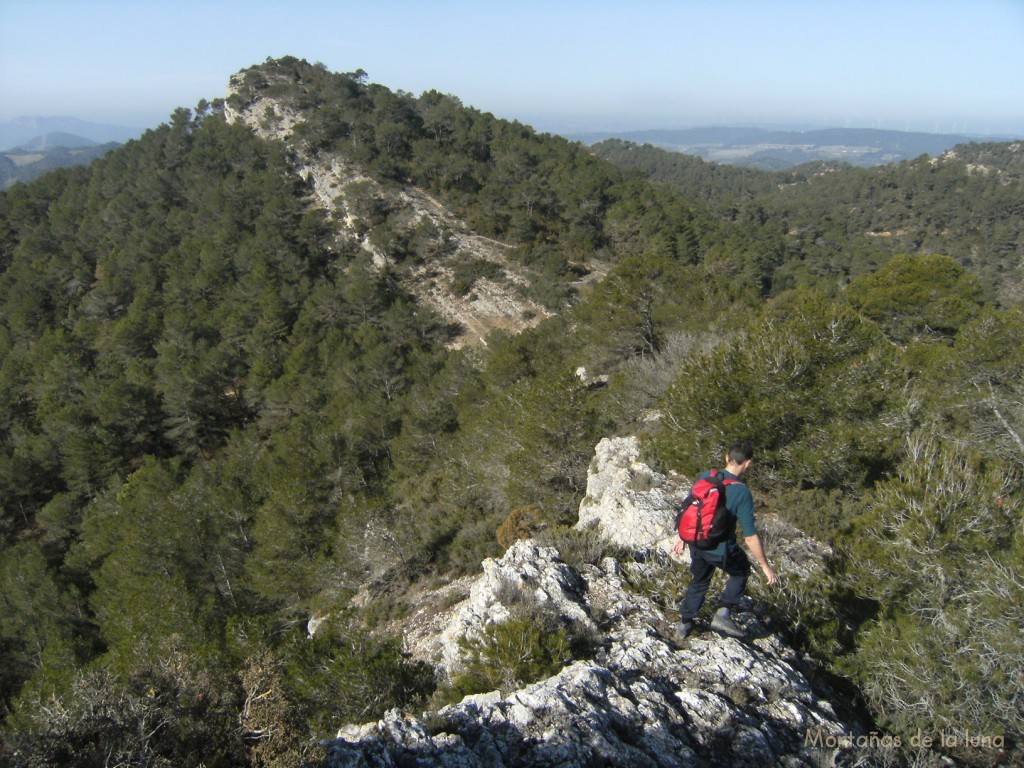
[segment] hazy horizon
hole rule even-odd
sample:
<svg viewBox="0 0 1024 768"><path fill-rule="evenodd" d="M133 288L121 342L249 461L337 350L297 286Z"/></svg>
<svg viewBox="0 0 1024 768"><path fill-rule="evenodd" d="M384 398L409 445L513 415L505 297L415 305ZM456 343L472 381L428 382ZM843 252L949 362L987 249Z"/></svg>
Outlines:
<svg viewBox="0 0 1024 768"><path fill-rule="evenodd" d="M323 63L332 71L366 70L369 81L417 95L431 88L457 97L468 106L554 133L729 126L789 126L860 128L983 136L1024 136L1024 103L1018 97L1024 66L1024 3L1013 0L936 0L928 2L866 0L853 6L796 0L722 0L716 3L643 0L628 5L610 0L479 4L465 0L420 3L403 0L374 4L319 0L297 6L274 0L183 0L174 4L43 0L0 6L0 123L22 116L70 116L97 123L144 129L166 122L173 110L223 96L229 76L241 69L285 54Z"/></svg>
<svg viewBox="0 0 1024 768"><path fill-rule="evenodd" d="M957 130L932 130L892 125L856 125L816 124L800 122L734 122L714 121L686 125L645 123L634 119L623 119L610 116L606 118L593 118L592 122L581 121L567 116L535 116L525 115L510 118L542 132L565 134L634 133L656 131L680 131L714 129L756 129L787 132L807 132L833 129L846 130L874 130L941 135L955 135L969 137L991 137L1006 139L1024 138L1024 129L1017 132L976 132ZM152 125L133 125L110 123L99 123L72 115L21 115L2 121L0 125L16 124L28 121L71 121L83 123L91 126L142 132L168 121L170 115ZM73 127L58 130L74 133Z"/></svg>

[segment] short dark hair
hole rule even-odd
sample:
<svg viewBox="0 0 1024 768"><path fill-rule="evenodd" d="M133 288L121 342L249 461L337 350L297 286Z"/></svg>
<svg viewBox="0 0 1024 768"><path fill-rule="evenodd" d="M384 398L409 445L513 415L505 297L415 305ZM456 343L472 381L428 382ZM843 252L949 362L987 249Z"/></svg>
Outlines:
<svg viewBox="0 0 1024 768"><path fill-rule="evenodd" d="M753 458L754 454L753 446L749 441L743 440L737 440L731 444L726 454L729 461L735 464L741 464L748 460Z"/></svg>

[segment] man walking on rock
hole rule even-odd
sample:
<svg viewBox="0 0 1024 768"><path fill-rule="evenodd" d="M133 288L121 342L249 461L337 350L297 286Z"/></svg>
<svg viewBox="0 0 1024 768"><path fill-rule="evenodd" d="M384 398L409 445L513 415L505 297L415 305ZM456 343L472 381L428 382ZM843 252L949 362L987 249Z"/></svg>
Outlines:
<svg viewBox="0 0 1024 768"><path fill-rule="evenodd" d="M704 550L691 546L691 581L680 607L680 623L677 633L681 640L693 630L694 619L702 607L716 568L720 568L728 579L719 600L721 604L710 625L713 629L734 637L743 637L746 633L731 619L731 612L744 593L750 570L750 561L737 543L733 523L725 540L713 549ZM726 485L726 508L740 524L746 545L759 564L769 585L778 584L778 579L766 557L755 526L753 498L745 483L736 482L749 467L753 459L753 448L748 441L738 441L731 446L725 455L724 479L735 481ZM675 544L675 553L682 555L685 544L681 539ZM710 472L704 472L698 479L709 476Z"/></svg>

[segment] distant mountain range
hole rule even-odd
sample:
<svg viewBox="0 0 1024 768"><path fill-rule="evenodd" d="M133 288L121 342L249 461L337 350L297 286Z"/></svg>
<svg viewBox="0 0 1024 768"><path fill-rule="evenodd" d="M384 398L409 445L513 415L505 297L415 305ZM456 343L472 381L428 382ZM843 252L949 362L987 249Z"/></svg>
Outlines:
<svg viewBox="0 0 1024 768"><path fill-rule="evenodd" d="M898 162L925 155L938 156L959 144L977 141L1011 140L1018 137L987 137L871 129L830 128L805 130L718 126L714 127L564 133L565 138L591 145L609 139L619 139L694 156L717 163L771 170L783 170L812 161L846 162L854 166L868 167ZM94 123L67 116L63 117L21 117L0 124L0 190L18 181L29 181L54 168L88 162L120 143L139 137L143 129Z"/></svg>
<svg viewBox="0 0 1024 768"><path fill-rule="evenodd" d="M49 145L38 149L25 148L0 153L0 189L7 189L17 182L29 182L55 169L77 165L84 165L114 149L122 145L115 142L100 144L92 143L70 147ZM40 137L45 143L46 137Z"/></svg>
<svg viewBox="0 0 1024 768"><path fill-rule="evenodd" d="M84 139L96 144L115 142L121 143L140 136L144 129L94 123L67 116L54 117L24 116L5 122L0 122L0 152L22 147L33 142L40 137L55 134L63 134L74 137L80 141ZM80 144L60 144L65 147L80 147Z"/></svg>
<svg viewBox="0 0 1024 768"><path fill-rule="evenodd" d="M88 163L128 140L139 136L142 130L121 126L98 124L71 117L21 117L0 124L0 189L6 189L18 181L27 182L57 168Z"/></svg>
<svg viewBox="0 0 1024 768"><path fill-rule="evenodd" d="M97 146L100 143L81 136L64 132L52 132L37 136L27 142L8 151L13 152L34 152L51 150L56 148L73 149Z"/></svg>
<svg viewBox="0 0 1024 768"><path fill-rule="evenodd" d="M779 171L810 161L844 161L856 166L866 167L897 162L918 157L923 154L940 155L956 145L976 141L1000 141L1017 137L985 137L951 134L939 134L870 129L777 130L753 127L708 127L672 130L649 130L566 134L566 138L590 144L614 138L696 156L714 162Z"/></svg>

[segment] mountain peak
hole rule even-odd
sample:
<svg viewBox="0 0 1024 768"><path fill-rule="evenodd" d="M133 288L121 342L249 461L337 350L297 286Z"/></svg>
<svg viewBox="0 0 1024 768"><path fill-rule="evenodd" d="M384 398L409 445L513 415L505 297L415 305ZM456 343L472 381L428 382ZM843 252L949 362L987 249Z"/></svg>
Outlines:
<svg viewBox="0 0 1024 768"><path fill-rule="evenodd" d="M87 141L99 144L114 142L123 143L140 135L141 129L95 123L68 116L57 117L23 116L0 124L0 150L5 150L27 144L50 134L65 134L75 137L80 141ZM85 144L48 144L47 147L60 146L71 148L89 146Z"/></svg>
<svg viewBox="0 0 1024 768"><path fill-rule="evenodd" d="M296 128L306 120L303 110L288 99L274 95L272 89L247 98L241 95L247 86L243 72L231 77L224 117L231 123L243 123L264 139L282 141L294 152L296 170L310 182L314 203L339 225L339 247L354 246L369 255L380 269L395 267L394 259L380 243L396 236L400 239L427 231L433 233L432 258L402 272L402 285L423 304L460 330L451 343L452 348L486 345L486 337L495 330L517 333L536 324L552 314L547 308L521 294L517 287L527 282L524 268L509 258L513 244L486 237L474 231L465 221L424 189L412 184L382 184L341 154L320 150L311 152L296 135ZM386 221L370 222L358 212L370 202L377 209L387 211Z"/></svg>
<svg viewBox="0 0 1024 768"><path fill-rule="evenodd" d="M71 149L97 146L98 142L74 134L59 131L42 134L15 148L20 151L34 151L61 148Z"/></svg>

